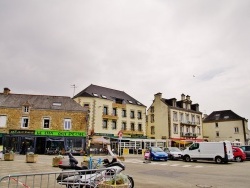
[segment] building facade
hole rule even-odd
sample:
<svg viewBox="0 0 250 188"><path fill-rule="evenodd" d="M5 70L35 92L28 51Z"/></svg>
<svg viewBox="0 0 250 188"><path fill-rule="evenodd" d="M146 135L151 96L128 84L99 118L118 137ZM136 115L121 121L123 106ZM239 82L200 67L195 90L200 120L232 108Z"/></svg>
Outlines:
<svg viewBox="0 0 250 188"><path fill-rule="evenodd" d="M203 120L203 130L204 138L208 141L221 141L226 140L243 145L248 145L249 143L249 136L248 121L244 118L238 115L232 111L230 110L224 110L222 111L214 111Z"/></svg>
<svg viewBox="0 0 250 188"><path fill-rule="evenodd" d="M80 105L89 109L89 118L88 125L89 135L98 135L112 137L118 137L118 133L121 129L122 133L122 137L135 138L142 138L146 136L146 107L141 103L124 92L91 84L91 85L76 95L74 96L74 100L80 104Z"/></svg>
<svg viewBox="0 0 250 188"><path fill-rule="evenodd" d="M1 140L4 150L12 150L15 152L25 152L29 149L32 149L35 153L42 154L56 150L72 151L73 152L77 150L84 150L86 137L86 124L87 110L85 109L69 97L59 96L38 95L20 94L12 94L8 88L4 88L4 92L0 94L0 132Z"/></svg>
<svg viewBox="0 0 250 188"><path fill-rule="evenodd" d="M147 113L147 137L154 139L165 139L168 146L180 146L178 147L184 146L188 143L195 141L201 141L203 137L202 132L202 114L199 110L199 104L192 104L192 101L190 100L190 96L181 95L181 100L177 102L176 98L166 99L162 98L162 93L158 93L154 95L154 99L152 105L148 108Z"/></svg>

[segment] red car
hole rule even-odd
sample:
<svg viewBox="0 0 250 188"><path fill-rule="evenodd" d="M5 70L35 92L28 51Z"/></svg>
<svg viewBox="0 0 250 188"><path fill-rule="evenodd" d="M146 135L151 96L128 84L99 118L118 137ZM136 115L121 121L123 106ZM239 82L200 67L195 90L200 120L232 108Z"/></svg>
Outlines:
<svg viewBox="0 0 250 188"><path fill-rule="evenodd" d="M234 156L234 160L238 162L242 162L246 160L246 154L245 153L241 148L237 147L232 147Z"/></svg>

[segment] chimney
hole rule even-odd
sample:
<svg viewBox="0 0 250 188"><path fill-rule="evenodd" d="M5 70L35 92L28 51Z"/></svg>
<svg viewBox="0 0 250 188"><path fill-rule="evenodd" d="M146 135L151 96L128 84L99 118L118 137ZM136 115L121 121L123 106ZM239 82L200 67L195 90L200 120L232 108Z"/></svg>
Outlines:
<svg viewBox="0 0 250 188"><path fill-rule="evenodd" d="M10 89L8 88L4 88L4 93L3 91L4 95L8 95L10 93Z"/></svg>
<svg viewBox="0 0 250 188"><path fill-rule="evenodd" d="M183 94L181 94L181 99L182 101L185 100L185 95Z"/></svg>
<svg viewBox="0 0 250 188"><path fill-rule="evenodd" d="M155 97L155 101L157 99L161 100L162 96L162 93L159 92L154 95Z"/></svg>
<svg viewBox="0 0 250 188"><path fill-rule="evenodd" d="M186 97L187 100L190 100L190 96L188 94Z"/></svg>

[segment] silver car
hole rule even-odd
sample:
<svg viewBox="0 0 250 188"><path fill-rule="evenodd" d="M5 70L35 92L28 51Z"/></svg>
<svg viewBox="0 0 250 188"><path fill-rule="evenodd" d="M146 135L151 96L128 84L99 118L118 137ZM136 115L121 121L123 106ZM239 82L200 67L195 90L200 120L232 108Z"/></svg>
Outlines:
<svg viewBox="0 0 250 188"><path fill-rule="evenodd" d="M168 153L168 157L171 161L172 160L182 159L183 154L181 150L177 147L168 147L163 150L167 153Z"/></svg>

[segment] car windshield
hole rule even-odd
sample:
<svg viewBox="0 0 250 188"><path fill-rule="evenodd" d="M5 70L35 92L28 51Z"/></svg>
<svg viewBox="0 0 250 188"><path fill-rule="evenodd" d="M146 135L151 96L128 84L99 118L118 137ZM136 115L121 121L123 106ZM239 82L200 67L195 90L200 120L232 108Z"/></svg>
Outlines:
<svg viewBox="0 0 250 188"><path fill-rule="evenodd" d="M163 152L163 150L161 148L155 147L153 149L152 147L152 152Z"/></svg>
<svg viewBox="0 0 250 188"><path fill-rule="evenodd" d="M175 147L170 147L169 150L173 152L181 152L181 150L179 148Z"/></svg>

